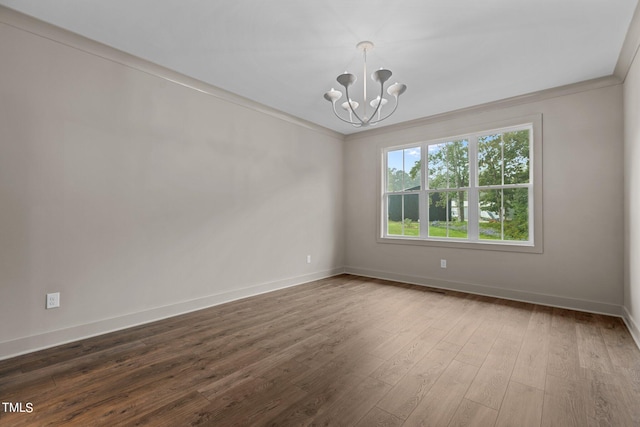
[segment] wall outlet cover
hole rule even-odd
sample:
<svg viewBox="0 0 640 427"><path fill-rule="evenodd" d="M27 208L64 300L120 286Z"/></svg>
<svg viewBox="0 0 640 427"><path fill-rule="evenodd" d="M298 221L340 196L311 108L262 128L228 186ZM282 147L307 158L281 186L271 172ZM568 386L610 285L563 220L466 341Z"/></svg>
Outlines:
<svg viewBox="0 0 640 427"><path fill-rule="evenodd" d="M47 294L46 303L46 309L49 309L56 308L60 307L60 294L61 293L58 292L54 293L49 293Z"/></svg>

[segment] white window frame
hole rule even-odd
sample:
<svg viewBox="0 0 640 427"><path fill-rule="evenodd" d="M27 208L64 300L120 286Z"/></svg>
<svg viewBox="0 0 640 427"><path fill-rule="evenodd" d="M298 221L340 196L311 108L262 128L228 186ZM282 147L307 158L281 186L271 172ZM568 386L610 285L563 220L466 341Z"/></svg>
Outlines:
<svg viewBox="0 0 640 427"><path fill-rule="evenodd" d="M543 252L542 213L542 114L536 114L521 118L490 123L449 133L448 136L431 138L421 141L397 146L382 147L381 158L378 205L379 219L377 233L377 242L386 243L457 248L539 253ZM437 190L428 188L428 146L462 139L467 139L469 150L469 187L460 187L461 190L467 191L467 201L469 214L467 239L447 237L448 238L428 237L428 194ZM485 186L479 187L477 142L480 137L492 134L508 132L529 127L530 133L529 156L530 178L528 184L514 184ZM479 240L478 220L479 213L471 214L472 209L477 209L479 191L486 189L509 189L512 188L528 188L529 241L489 240ZM409 191L387 192L387 160L389 152L418 146L421 151L421 189L417 191ZM405 195L417 193L419 198L420 236L387 235L387 200L389 195ZM451 189L440 189L440 193Z"/></svg>

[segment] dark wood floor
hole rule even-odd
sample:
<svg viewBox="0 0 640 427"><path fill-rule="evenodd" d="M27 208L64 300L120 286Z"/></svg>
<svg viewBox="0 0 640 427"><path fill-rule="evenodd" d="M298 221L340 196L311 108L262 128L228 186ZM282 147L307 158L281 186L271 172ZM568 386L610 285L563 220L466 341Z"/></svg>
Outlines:
<svg viewBox="0 0 640 427"><path fill-rule="evenodd" d="M620 319L484 297L343 275L271 293L0 362L0 401L33 403L32 413L5 413L0 405L0 425L111 425L216 425L294 426L298 425L391 426L640 426L640 353Z"/></svg>

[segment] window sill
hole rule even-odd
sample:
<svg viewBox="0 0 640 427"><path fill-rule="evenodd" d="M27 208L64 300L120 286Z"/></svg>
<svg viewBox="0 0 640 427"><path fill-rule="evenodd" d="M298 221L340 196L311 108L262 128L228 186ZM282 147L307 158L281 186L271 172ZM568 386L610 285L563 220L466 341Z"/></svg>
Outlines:
<svg viewBox="0 0 640 427"><path fill-rule="evenodd" d="M543 253L541 244L520 243L516 242L505 244L507 243L490 241L484 242L473 242L446 240L430 239L420 239L409 237L377 237L377 243L435 247L439 247L459 249L484 250L509 252L528 253Z"/></svg>

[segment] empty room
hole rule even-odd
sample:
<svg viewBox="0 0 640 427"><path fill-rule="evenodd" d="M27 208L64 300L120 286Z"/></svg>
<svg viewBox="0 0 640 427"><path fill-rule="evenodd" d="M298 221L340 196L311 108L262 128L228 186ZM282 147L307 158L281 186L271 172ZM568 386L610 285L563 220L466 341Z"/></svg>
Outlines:
<svg viewBox="0 0 640 427"><path fill-rule="evenodd" d="M640 182L640 11L637 0L478 1L209 1L0 0L0 425L303 426L640 426Z"/></svg>

